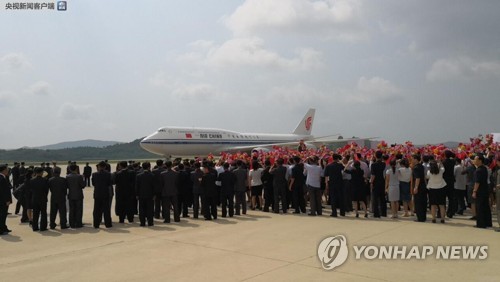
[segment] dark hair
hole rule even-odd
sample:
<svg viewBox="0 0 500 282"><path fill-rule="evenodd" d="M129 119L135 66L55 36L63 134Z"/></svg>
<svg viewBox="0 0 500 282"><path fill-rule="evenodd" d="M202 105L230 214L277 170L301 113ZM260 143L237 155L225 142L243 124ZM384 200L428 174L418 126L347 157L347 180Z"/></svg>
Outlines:
<svg viewBox="0 0 500 282"><path fill-rule="evenodd" d="M484 165L485 160L484 155L480 153L479 152L476 156Z"/></svg>
<svg viewBox="0 0 500 282"><path fill-rule="evenodd" d="M446 158L451 158L455 157L455 155L452 151L448 150L445 150L444 154Z"/></svg>
<svg viewBox="0 0 500 282"><path fill-rule="evenodd" d="M439 167L437 162L433 160L429 164L429 169L430 173L435 175L439 174Z"/></svg>
<svg viewBox="0 0 500 282"><path fill-rule="evenodd" d="M77 169L77 165L72 164L72 165L69 166L70 171L76 171Z"/></svg>
<svg viewBox="0 0 500 282"><path fill-rule="evenodd" d="M382 151L377 151L375 154L375 156L377 159L381 159L383 155Z"/></svg>
<svg viewBox="0 0 500 282"><path fill-rule="evenodd" d="M294 156L293 159L294 163L297 164L301 162L301 160L299 156Z"/></svg>
<svg viewBox="0 0 500 282"><path fill-rule="evenodd" d="M389 163L392 169L394 175L396 172L396 160L391 160L390 163Z"/></svg>
<svg viewBox="0 0 500 282"><path fill-rule="evenodd" d="M177 167L179 170L183 170L185 167L183 163L179 163L177 166Z"/></svg>
<svg viewBox="0 0 500 282"><path fill-rule="evenodd" d="M430 160L430 156L428 155L424 155L423 158L423 162L429 162Z"/></svg>
<svg viewBox="0 0 500 282"><path fill-rule="evenodd" d="M145 162L142 164L142 168L146 170L149 170L151 166L150 162Z"/></svg>
<svg viewBox="0 0 500 282"><path fill-rule="evenodd" d="M127 168L128 166L128 165L127 161L123 161L119 162L120 167L123 168Z"/></svg>
<svg viewBox="0 0 500 282"><path fill-rule="evenodd" d="M264 162L265 166L270 166L271 164L270 160L269 159L265 160L265 164Z"/></svg>
<svg viewBox="0 0 500 282"><path fill-rule="evenodd" d="M284 164L284 160L281 158L280 157L277 161L278 166L279 165L283 165Z"/></svg>
<svg viewBox="0 0 500 282"><path fill-rule="evenodd" d="M409 163L408 159L405 158L401 160L400 164L403 166L407 168L409 167Z"/></svg>
<svg viewBox="0 0 500 282"><path fill-rule="evenodd" d="M195 162L194 165L195 168L197 169L201 167L201 163L199 162Z"/></svg>
<svg viewBox="0 0 500 282"><path fill-rule="evenodd" d="M169 170L172 166L172 162L170 161L166 161L165 164L166 168L169 168Z"/></svg>
<svg viewBox="0 0 500 282"><path fill-rule="evenodd" d="M333 156L333 160L341 160L342 159L341 155L337 154L333 154L332 158Z"/></svg>
<svg viewBox="0 0 500 282"><path fill-rule="evenodd" d="M413 153L412 158L418 161L419 163L421 160L421 155L419 154L414 154Z"/></svg>
<svg viewBox="0 0 500 282"><path fill-rule="evenodd" d="M255 160L253 161L252 162L252 169L256 170L257 169L260 167L259 162Z"/></svg>
<svg viewBox="0 0 500 282"><path fill-rule="evenodd" d="M223 167L225 170L229 169L230 164L227 162L226 161L223 165Z"/></svg>
<svg viewBox="0 0 500 282"><path fill-rule="evenodd" d="M163 164L164 163L163 160L159 159L156 161L157 166L161 167Z"/></svg>
<svg viewBox="0 0 500 282"><path fill-rule="evenodd" d="M60 175L61 172L61 168L59 167L55 167L53 171L54 175Z"/></svg>

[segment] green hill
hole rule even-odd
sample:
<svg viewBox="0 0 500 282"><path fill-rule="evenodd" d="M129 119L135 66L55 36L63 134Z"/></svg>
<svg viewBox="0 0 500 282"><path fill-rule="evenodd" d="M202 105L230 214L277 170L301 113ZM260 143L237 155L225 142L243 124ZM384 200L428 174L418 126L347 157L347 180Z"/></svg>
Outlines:
<svg viewBox="0 0 500 282"><path fill-rule="evenodd" d="M141 148L139 144L142 138L130 142L112 145L101 148L91 147L82 147L52 150L47 150L27 148L23 148L12 150L0 150L0 161L3 162L7 161L12 162L16 161L18 162L23 161L28 162L33 161L66 161L70 160L74 161L97 160L105 160L103 159L116 160L143 159L156 159L158 156L148 152Z"/></svg>

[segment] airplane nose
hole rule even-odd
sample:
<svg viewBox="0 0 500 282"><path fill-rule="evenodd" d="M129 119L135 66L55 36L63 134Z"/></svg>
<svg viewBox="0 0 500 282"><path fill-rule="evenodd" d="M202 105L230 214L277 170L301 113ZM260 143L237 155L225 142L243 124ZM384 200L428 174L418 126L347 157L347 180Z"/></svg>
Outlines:
<svg viewBox="0 0 500 282"><path fill-rule="evenodd" d="M161 154L161 147L155 139L155 137L157 133L154 133L150 135L141 140L139 144L141 147L143 149L154 154Z"/></svg>

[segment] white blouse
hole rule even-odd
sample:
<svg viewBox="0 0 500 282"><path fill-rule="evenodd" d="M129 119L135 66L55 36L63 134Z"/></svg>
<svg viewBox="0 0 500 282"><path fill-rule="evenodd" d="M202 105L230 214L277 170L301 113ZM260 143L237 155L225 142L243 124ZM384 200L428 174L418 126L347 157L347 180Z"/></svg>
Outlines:
<svg viewBox="0 0 500 282"><path fill-rule="evenodd" d="M442 188L446 186L446 183L444 179L443 178L443 174L445 170L444 167L441 167L439 173L437 174L432 174L429 169L427 172L427 177L429 180L427 186L428 189L438 189Z"/></svg>

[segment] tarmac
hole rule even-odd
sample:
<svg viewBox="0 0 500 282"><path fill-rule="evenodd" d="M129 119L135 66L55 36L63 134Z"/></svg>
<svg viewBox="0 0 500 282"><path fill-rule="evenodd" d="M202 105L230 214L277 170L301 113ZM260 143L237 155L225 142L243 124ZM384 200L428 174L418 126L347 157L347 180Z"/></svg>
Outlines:
<svg viewBox="0 0 500 282"><path fill-rule="evenodd" d="M330 210L327 206L323 216L310 217L305 214L277 214L250 210L246 215L224 218L220 217L216 220L208 221L202 219L182 218L180 223L166 224L156 219L154 227L140 227L138 222L119 224L113 212L113 228L92 228L93 188L87 187L85 191L84 210L84 227L80 229L50 230L43 232L33 232L26 223L20 224L20 215L9 215L7 225L13 231L8 235L0 236L0 281L223 281L340 281L499 281L500 257L500 233L493 230L472 228L476 221L469 220L470 215L458 216L448 220L445 224L428 222L424 223L413 222L414 217L396 219L356 218L352 212L345 217L329 218ZM449 259L438 259L433 255L423 259L357 259L352 246L373 246L488 246L487 258L483 260ZM323 239L335 235L346 236L349 254L346 262L330 271L323 269L317 254L318 246ZM13 212L15 206L10 205L9 211ZM493 226L497 226L496 215Z"/></svg>

